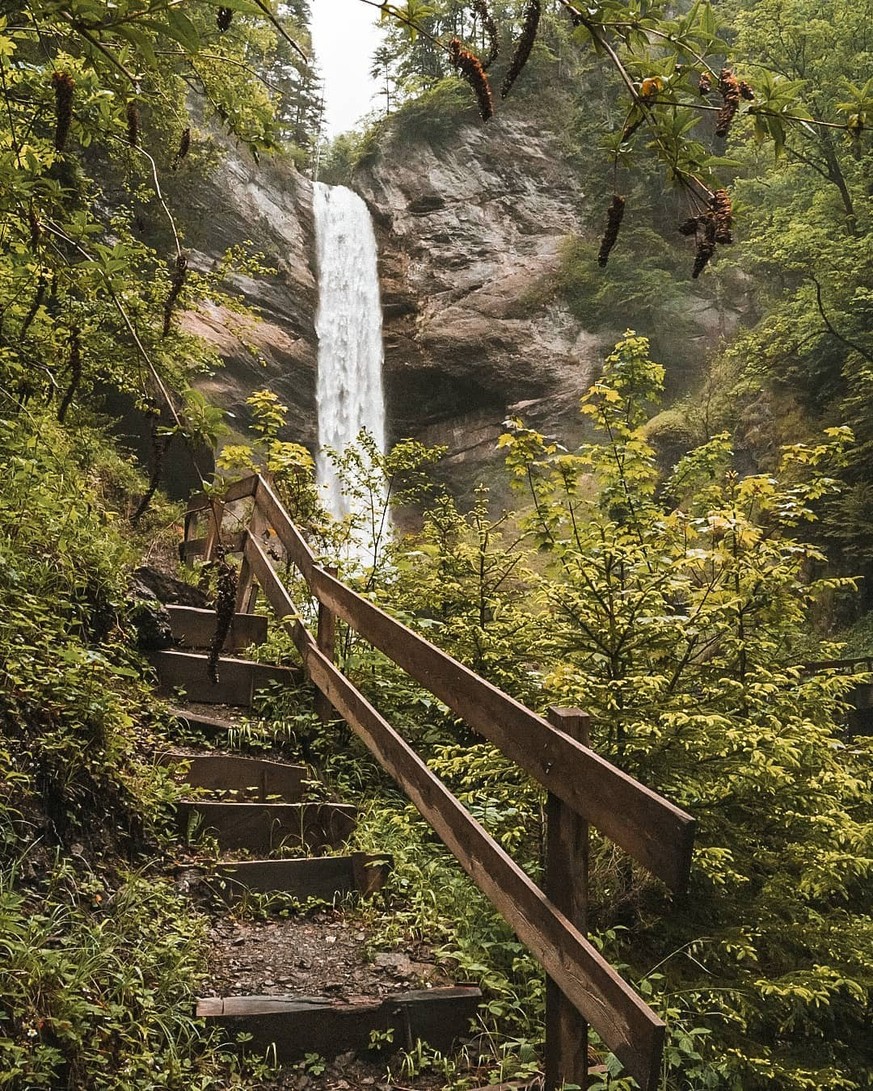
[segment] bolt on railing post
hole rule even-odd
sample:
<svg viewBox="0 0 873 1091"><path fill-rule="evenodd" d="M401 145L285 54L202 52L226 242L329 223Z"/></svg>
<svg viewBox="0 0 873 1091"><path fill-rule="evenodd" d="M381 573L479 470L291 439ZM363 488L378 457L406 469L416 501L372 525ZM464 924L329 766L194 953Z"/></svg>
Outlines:
<svg viewBox="0 0 873 1091"><path fill-rule="evenodd" d="M318 612L318 620L316 642L319 649L325 657L334 663L335 655L336 616L325 604L320 602ZM315 710L322 723L328 723L333 715L333 708L330 702L324 694L318 691L315 700ZM335 577L337 573L337 568L330 566L324 566L324 570L329 575Z"/></svg>
<svg viewBox="0 0 873 1091"><path fill-rule="evenodd" d="M588 894L588 824L552 792L547 797L544 894L584 935L587 930ZM551 978L546 979L545 1091L553 1091L565 1084L575 1084L584 1090L587 1086L588 1060L588 1025ZM551 707L547 717L551 725L587 746L589 742L589 716L581 710Z"/></svg>

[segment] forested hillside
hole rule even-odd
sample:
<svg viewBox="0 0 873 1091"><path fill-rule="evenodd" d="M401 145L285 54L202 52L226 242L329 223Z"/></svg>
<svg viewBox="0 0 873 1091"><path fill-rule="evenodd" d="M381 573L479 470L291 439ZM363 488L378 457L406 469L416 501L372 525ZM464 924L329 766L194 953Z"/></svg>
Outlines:
<svg viewBox="0 0 873 1091"><path fill-rule="evenodd" d="M216 499L230 481L262 472L326 570L536 713L561 705L590 713L592 750L697 820L689 890L675 895L605 838L591 832L589 928L593 942L667 1025L659 1082L665 1090L873 1087L873 752L869 724L871 627L873 491L871 159L873 9L841 0L742 0L720 3L435 0L382 5L384 43L372 61L384 91L367 127L325 145L307 1L43 0L5 6L0 21L0 677L0 1088L41 1089L472 1087L542 1078L546 986L541 967L310 684L276 685L216 744L170 711L185 695L157 691L153 653L172 644L163 597L210 608L210 668L216 679L238 588L252 572ZM329 909L336 931L392 958L419 955L449 981L477 982L484 993L472 1036L454 1055L395 1041L387 1030L370 1034L368 1069L333 1068L316 1052L277 1073L270 1052L245 1056L193 1014L217 928L307 928L321 910L295 898L251 898L219 909L186 876L219 860L219 842L179 819L186 793L164 758L179 747L303 762L318 805L349 799L359 814L346 850L394 861L384 892ZM381 248L388 398L395 446L383 453L368 435L332 459L354 504L345 519L329 516L314 477L315 268L308 206L314 172L366 197ZM542 880L547 794L492 743L343 624L325 639L318 606L270 536L260 536L322 648L531 878ZM185 569L176 565L185 512L163 492L200 489L220 535ZM590 1035L590 1089L636 1086L602 1039ZM301 659L289 630L274 625L252 658L298 669ZM139 428L139 459L117 437Z"/></svg>

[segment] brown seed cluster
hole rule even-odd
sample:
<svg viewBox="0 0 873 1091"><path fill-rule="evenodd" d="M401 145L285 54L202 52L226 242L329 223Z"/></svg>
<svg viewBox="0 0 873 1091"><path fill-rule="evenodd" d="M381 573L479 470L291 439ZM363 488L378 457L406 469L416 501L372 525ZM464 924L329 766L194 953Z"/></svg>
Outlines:
<svg viewBox="0 0 873 1091"><path fill-rule="evenodd" d="M505 75L501 90L501 97L506 98L513 85L525 66L535 42L541 16L541 0L529 0L525 12L523 27L511 61L509 69Z"/></svg>
<svg viewBox="0 0 873 1091"><path fill-rule="evenodd" d="M454 37L449 44L450 57L453 65L474 90L480 114L483 120L489 120L493 115L493 100L489 81L480 61L475 55L464 49L458 39Z"/></svg>
<svg viewBox="0 0 873 1091"><path fill-rule="evenodd" d="M225 6L221 6L217 8L216 19L217 26L220 32L224 33L230 28L233 17L233 10Z"/></svg>
<svg viewBox="0 0 873 1091"><path fill-rule="evenodd" d="M610 252L616 244L625 209L625 197L617 194L613 194L611 205L607 212L607 223L598 254L598 265L604 268L607 264Z"/></svg>
<svg viewBox="0 0 873 1091"><path fill-rule="evenodd" d="M752 87L744 80L740 80L738 85L741 98L748 101L753 101L755 97Z"/></svg>
<svg viewBox="0 0 873 1091"><path fill-rule="evenodd" d="M486 0L474 0L473 8L479 18L489 43L489 51L482 65L483 70L487 71L499 55L499 38L497 25L490 13Z"/></svg>
<svg viewBox="0 0 873 1091"><path fill-rule="evenodd" d="M710 75L705 72L699 76L698 83L698 92L701 97L706 97L711 93L712 87L712 81Z"/></svg>
<svg viewBox="0 0 873 1091"><path fill-rule="evenodd" d="M692 274L692 279L697 279L712 257L718 245L728 245L732 243L732 201L726 190L720 189L713 193L709 201L709 209L701 214L687 219L680 224L678 229L680 233L686 236L695 235L697 244Z"/></svg>
<svg viewBox="0 0 873 1091"><path fill-rule="evenodd" d="M68 137L73 115L72 108L75 86L75 80L66 72L55 71L50 79L55 93L56 111L56 126L54 144L56 150L63 151Z"/></svg>
<svg viewBox="0 0 873 1091"><path fill-rule="evenodd" d="M57 418L59 422L63 424L69 407L81 382L82 372L80 328L74 325L71 329L69 346L68 367L70 374L70 380L63 399L59 408Z"/></svg>
<svg viewBox="0 0 873 1091"><path fill-rule="evenodd" d="M177 169L180 163L189 153L191 142L191 132L190 127L186 127L181 136L180 141L173 163L173 170Z"/></svg>
<svg viewBox="0 0 873 1091"><path fill-rule="evenodd" d="M126 112L128 143L133 147L139 147L140 113L138 105L134 100L127 104Z"/></svg>
<svg viewBox="0 0 873 1091"><path fill-rule="evenodd" d="M30 242L31 248L35 251L38 249L42 239L43 230L37 214L32 204L28 207L28 223L30 234Z"/></svg>
<svg viewBox="0 0 873 1091"><path fill-rule="evenodd" d="M628 141L642 125L644 118L641 116L633 121L628 120L621 134L621 142L624 143Z"/></svg>
<svg viewBox="0 0 873 1091"><path fill-rule="evenodd" d="M732 225L732 201L726 190L720 189L714 192L710 200L710 207L715 225L715 242L721 245L730 245L733 241L731 229Z"/></svg>
<svg viewBox="0 0 873 1091"><path fill-rule="evenodd" d="M234 617L237 586L237 577L234 568L227 562L225 548L219 544L215 551L215 565L217 573L216 604L216 626L209 649L207 672L212 684L218 684L219 679L218 668L219 658Z"/></svg>
<svg viewBox="0 0 873 1091"><path fill-rule="evenodd" d="M160 484L165 456L173 436L167 433L161 434L158 430L160 413L156 408L152 416L151 429L152 453L152 466L148 486L136 510L131 518L131 524L135 527L148 508L154 495Z"/></svg>
<svg viewBox="0 0 873 1091"><path fill-rule="evenodd" d="M166 337L169 333L173 310L183 286L187 275L188 261L186 255L180 253L176 258L169 292L163 308L164 319L163 324L163 336Z"/></svg>
<svg viewBox="0 0 873 1091"><path fill-rule="evenodd" d="M44 271L40 271L35 293L32 301L19 332L19 335L22 339L26 334L44 300L48 282Z"/></svg>
<svg viewBox="0 0 873 1091"><path fill-rule="evenodd" d="M741 95L740 84L730 68L723 68L720 73L719 82L719 88L722 98L722 105L718 113L715 132L716 137L727 137L739 105Z"/></svg>
<svg viewBox="0 0 873 1091"><path fill-rule="evenodd" d="M694 263L692 270L692 279L697 279L713 255L716 247L715 224L714 218L711 214L700 217L700 221L697 226L697 244Z"/></svg>

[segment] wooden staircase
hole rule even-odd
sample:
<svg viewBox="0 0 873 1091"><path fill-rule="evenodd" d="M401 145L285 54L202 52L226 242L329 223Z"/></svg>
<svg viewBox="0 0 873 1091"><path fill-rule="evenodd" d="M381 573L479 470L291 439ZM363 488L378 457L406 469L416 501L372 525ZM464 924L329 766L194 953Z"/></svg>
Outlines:
<svg viewBox="0 0 873 1091"><path fill-rule="evenodd" d="M370 895L382 888L390 871L389 859L359 852L333 856L355 831L356 809L348 804L306 800L311 774L306 766L224 752L194 752L178 749L158 757L193 793L177 804L179 836L185 845L206 834L214 839L222 855L222 862L203 866L199 886L230 906L251 895L285 894L302 901L312 898L330 902L350 893ZM418 1038L444 1051L467 1032L482 996L477 988L462 986L409 990L386 998L258 995L202 998L196 1013L235 1040L245 1039L247 1051L263 1055L268 1049L280 1063L292 1062L314 1052L326 1056L367 1049L374 1033L397 1048L412 1048ZM255 692L271 682L300 682L301 671L221 655L218 684L208 679L206 651L215 626L215 612L187 607L167 606L177 648L151 655L163 693L183 691L187 699L202 704L222 704L243 711L251 706ZM175 706L173 718L221 746L229 746L232 720ZM235 653L267 639L267 619L254 614L237 613L226 644Z"/></svg>
<svg viewBox="0 0 873 1091"><path fill-rule="evenodd" d="M614 843L678 895L687 890L695 831L695 818L595 753L588 743L586 714L580 709L549 709L548 719L525 707L346 583L314 553L302 531L294 523L269 480L256 474L228 485L221 497L201 492L189 500L179 558L212 560L220 543L226 553L240 553L236 610L251 610L255 595L262 594L298 650L306 680L317 689L316 710L325 724L338 715L412 803L465 872L546 972L544 1088L553 1091L568 1084L588 1086L588 1023L644 1091L658 1091L667 1026L587 938L589 826ZM540 887L512 858L335 661L338 622L381 653L547 791L543 879ZM301 998L249 997L249 1004L219 996L200 1010L215 1019L289 1019L294 1027L302 1020ZM310 609L299 609L294 599L300 594L318 607L315 633L307 625ZM253 666L239 688L247 700L257 684ZM162 671L173 669L185 680L182 663L165 654ZM301 581L292 596L281 570ZM394 1008L410 1029L414 1026L410 1012Z"/></svg>

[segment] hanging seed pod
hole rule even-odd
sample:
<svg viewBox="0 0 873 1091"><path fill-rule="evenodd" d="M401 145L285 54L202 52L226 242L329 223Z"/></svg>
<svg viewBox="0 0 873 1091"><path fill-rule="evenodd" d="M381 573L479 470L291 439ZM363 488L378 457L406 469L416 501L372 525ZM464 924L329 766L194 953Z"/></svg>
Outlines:
<svg viewBox="0 0 873 1091"><path fill-rule="evenodd" d="M497 25L490 13L486 0L474 0L473 8L479 18L488 40L490 50L482 64L483 71L487 71L499 55L499 37Z"/></svg>
<svg viewBox="0 0 873 1091"><path fill-rule="evenodd" d="M740 97L740 85L730 68L723 68L720 73L719 84L719 90L722 96L722 105L717 116L715 135L719 137L727 137L739 105Z"/></svg>
<svg viewBox="0 0 873 1091"><path fill-rule="evenodd" d="M171 287L164 305L163 312L164 318L162 336L166 337L169 333L173 310L186 278L188 263L186 254L179 254L176 259L171 281Z"/></svg>
<svg viewBox="0 0 873 1091"><path fill-rule="evenodd" d="M704 217L699 216L695 216L687 219L680 223L677 230L684 236L690 236L696 234L699 225Z"/></svg>
<svg viewBox="0 0 873 1091"><path fill-rule="evenodd" d="M506 98L514 83L523 69L528 59L535 41L541 15L541 5L540 0L529 0L526 10L522 30L509 68L504 79L501 90L501 97Z"/></svg>
<svg viewBox="0 0 873 1091"><path fill-rule="evenodd" d="M135 148L139 146L140 114L138 104L134 101L127 103L126 114L128 143Z"/></svg>
<svg viewBox="0 0 873 1091"><path fill-rule="evenodd" d="M81 381L82 376L80 330L77 326L73 326L70 332L70 347L68 359L68 367L70 374L70 380L57 414L58 423L63 424L69 407Z"/></svg>
<svg viewBox="0 0 873 1091"><path fill-rule="evenodd" d="M180 163L189 153L191 142L191 132L190 127L186 127L181 136L179 145L173 163L173 170L175 171Z"/></svg>
<svg viewBox="0 0 873 1091"><path fill-rule="evenodd" d="M607 223L598 254L598 265L604 268L607 264L609 255L617 240L625 209L625 197L614 193L611 205L607 212Z"/></svg>
<svg viewBox="0 0 873 1091"><path fill-rule="evenodd" d="M220 32L224 33L230 28L233 17L233 10L225 6L221 6L217 8L216 19L217 26Z"/></svg>
<svg viewBox="0 0 873 1091"><path fill-rule="evenodd" d="M73 116L72 107L75 85L73 78L66 72L59 72L55 71L50 79L55 92L56 108L56 126L54 144L56 151L63 151L67 140Z"/></svg>
<svg viewBox="0 0 873 1091"><path fill-rule="evenodd" d="M48 282L44 271L41 271L39 276L35 293L32 302L24 319L19 334L19 338L24 338L40 307L43 303Z"/></svg>
<svg viewBox="0 0 873 1091"><path fill-rule="evenodd" d="M161 482L164 460L172 438L172 434L160 434L158 431L159 415L155 414L152 419L151 433L152 443L152 467L147 488L136 510L131 517L131 525L135 527L147 510Z"/></svg>
<svg viewBox="0 0 873 1091"><path fill-rule="evenodd" d="M234 568L227 562L225 548L219 544L215 551L215 566L217 573L216 602L216 626L209 649L209 656L207 664L207 672L212 684L218 684L219 680L218 667L220 655L234 618L237 583L237 576Z"/></svg>
<svg viewBox="0 0 873 1091"><path fill-rule="evenodd" d="M710 213L700 217L697 236L697 246L692 273L692 279L697 279L710 260L715 251L716 245L716 229L714 216Z"/></svg>
<svg viewBox="0 0 873 1091"><path fill-rule="evenodd" d="M729 245L733 242L731 229L732 225L732 201L726 190L721 189L714 192L709 202L714 220L715 230L715 242L721 245Z"/></svg>
<svg viewBox="0 0 873 1091"><path fill-rule="evenodd" d="M641 116L632 122L628 122L622 132L621 137L621 143L625 143L632 137L642 124L644 119Z"/></svg>
<svg viewBox="0 0 873 1091"><path fill-rule="evenodd" d="M711 93L712 89L712 81L710 75L705 72L699 76L697 89L700 96L705 97Z"/></svg>
<svg viewBox="0 0 873 1091"><path fill-rule="evenodd" d="M453 65L474 90L477 100L479 111L483 120L488 121L493 115L493 101L489 81L480 62L476 56L462 48L459 40L455 37L449 44L450 57Z"/></svg>
<svg viewBox="0 0 873 1091"><path fill-rule="evenodd" d="M741 98L748 101L753 101L755 97L753 89L744 79L738 82L738 87Z"/></svg>
<svg viewBox="0 0 873 1091"><path fill-rule="evenodd" d="M30 243L31 249L35 251L39 248L42 238L43 230L40 222L32 203L28 209L28 223L30 234Z"/></svg>

